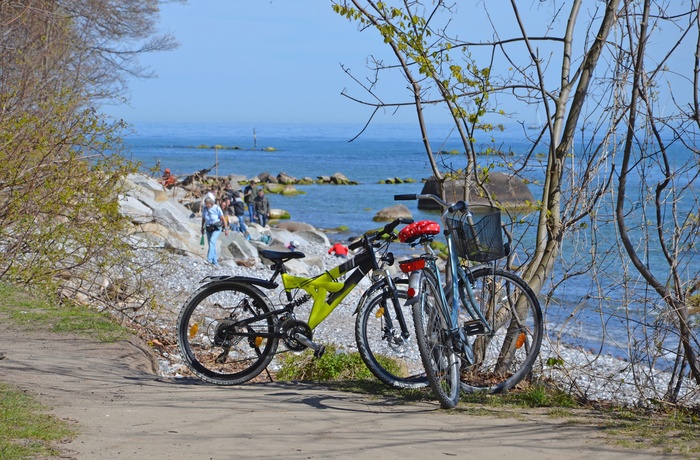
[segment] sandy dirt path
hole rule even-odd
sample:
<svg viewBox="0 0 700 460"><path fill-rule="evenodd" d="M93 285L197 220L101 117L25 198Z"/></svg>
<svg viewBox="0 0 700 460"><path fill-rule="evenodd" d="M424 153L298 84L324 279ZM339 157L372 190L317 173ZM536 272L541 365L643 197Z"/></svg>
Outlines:
<svg viewBox="0 0 700 460"><path fill-rule="evenodd" d="M0 352L6 357L0 361L0 380L11 383L38 396L60 418L77 422L81 433L75 440L64 445L62 458L91 459L214 459L283 457L296 459L359 458L369 459L456 458L537 460L554 459L618 459L669 458L649 451L623 449L604 443L602 429L544 416L538 411L523 411L520 417L473 416L459 410L447 412L430 403L407 403L387 397L349 393L310 383L274 383L219 387L191 379L162 379L155 374L149 349L136 341L105 344L71 336L30 334L0 327Z"/></svg>

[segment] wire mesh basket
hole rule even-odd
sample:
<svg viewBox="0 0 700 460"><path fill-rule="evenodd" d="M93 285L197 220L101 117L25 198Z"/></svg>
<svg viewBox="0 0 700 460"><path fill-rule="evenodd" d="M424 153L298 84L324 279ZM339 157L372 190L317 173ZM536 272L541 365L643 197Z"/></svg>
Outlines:
<svg viewBox="0 0 700 460"><path fill-rule="evenodd" d="M468 207L470 212L455 214L445 220L453 236L454 247L459 257L472 261L481 262L487 262L505 257L501 225L501 214L499 209L491 206L477 205Z"/></svg>

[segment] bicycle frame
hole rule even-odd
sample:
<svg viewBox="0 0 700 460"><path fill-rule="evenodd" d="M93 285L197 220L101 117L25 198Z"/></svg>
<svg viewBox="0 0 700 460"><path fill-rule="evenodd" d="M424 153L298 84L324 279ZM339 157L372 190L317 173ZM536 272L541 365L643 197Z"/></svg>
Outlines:
<svg viewBox="0 0 700 460"><path fill-rule="evenodd" d="M369 253L372 249L366 247L366 251L314 278L309 278L290 275L284 272L280 273L288 301L292 301L292 289L303 289L313 301L308 323L309 327L313 329L325 319L347 296L370 271L379 269L375 256ZM335 280L355 269L357 268L343 283Z"/></svg>
<svg viewBox="0 0 700 460"><path fill-rule="evenodd" d="M464 331L459 324L459 304L478 323L479 327L484 327L480 334L493 334L493 329L479 308L474 293L472 285L466 272L459 262L451 230L447 224L447 216L459 212L470 212L460 206L454 208L434 195L416 195L414 199L431 199L437 202L445 209L441 215L441 220L447 248L448 257L446 271L446 281L451 286L449 300L446 294L447 290L443 284L440 271L436 263L437 257L430 245L433 237L423 237L420 241L424 247L425 255L421 256L430 266L431 271L437 278L441 303L443 309L442 314L444 318L449 319L450 332L456 347L464 352L467 359L473 363L473 353L464 335ZM461 281L466 289L467 296L465 298L458 286ZM422 276L419 269L410 274L417 277ZM479 264L471 269L479 269L490 264ZM417 280L411 281L409 277L409 285L417 285ZM466 216L471 218L471 212Z"/></svg>

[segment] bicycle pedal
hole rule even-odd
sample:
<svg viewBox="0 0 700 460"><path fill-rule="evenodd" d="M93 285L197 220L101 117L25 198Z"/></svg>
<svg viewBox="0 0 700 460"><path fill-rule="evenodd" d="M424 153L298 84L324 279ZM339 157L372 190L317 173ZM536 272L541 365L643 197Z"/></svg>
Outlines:
<svg viewBox="0 0 700 460"><path fill-rule="evenodd" d="M320 345L314 352L314 357L319 358L321 358L325 352L326 347L322 345Z"/></svg>
<svg viewBox="0 0 700 460"><path fill-rule="evenodd" d="M485 328L482 322L478 320L473 320L469 321L465 321L463 328L464 331L467 336L482 334L485 332Z"/></svg>

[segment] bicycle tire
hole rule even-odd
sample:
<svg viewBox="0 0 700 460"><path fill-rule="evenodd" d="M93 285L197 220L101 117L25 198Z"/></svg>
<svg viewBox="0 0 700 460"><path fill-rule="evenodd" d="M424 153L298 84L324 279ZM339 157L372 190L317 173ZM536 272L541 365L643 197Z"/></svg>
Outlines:
<svg viewBox="0 0 700 460"><path fill-rule="evenodd" d="M539 354L543 333L543 319L540 305L535 294L526 282L515 273L492 267L483 267L470 273L470 280L479 309L493 329L491 333L478 334L467 337L471 345L475 361L468 365L462 365L461 379L462 391L469 392L484 391L490 393L504 392L514 387L529 374ZM463 291L462 300L466 298Z"/></svg>
<svg viewBox="0 0 700 460"><path fill-rule="evenodd" d="M355 334L358 351L365 364L373 375L383 383L396 388L408 388L413 389L426 387L428 384L415 337L415 328L413 324L413 315L406 309L404 316L406 323L407 329L412 335L406 338L401 337L401 330L396 317L392 319L394 330L388 331L383 311L389 312L393 317L395 313L392 297L392 292L385 281L380 281L379 285L369 288L378 291L359 306L355 326ZM397 293L402 305L407 298L407 280L395 280ZM382 361L389 359L394 364L382 365Z"/></svg>
<svg viewBox="0 0 700 460"><path fill-rule="evenodd" d="M233 281L216 281L203 286L193 293L182 308L177 321L177 335L180 352L185 363L192 373L205 381L220 385L233 385L243 383L257 377L269 364L277 350L279 338L249 337L241 333L259 332L273 334L275 329L275 318L271 316L264 318L254 319L271 311L269 302L264 294L254 286ZM252 318L253 320L243 326L235 326L235 322Z"/></svg>
<svg viewBox="0 0 700 460"><path fill-rule="evenodd" d="M445 316L446 310L443 305L436 276L428 268L422 271L419 293L420 297L413 307L414 321L416 328L416 336L421 356L429 384L434 395L439 401L442 408L453 408L458 404L461 388L459 370L460 360L454 351L450 332L449 321Z"/></svg>

